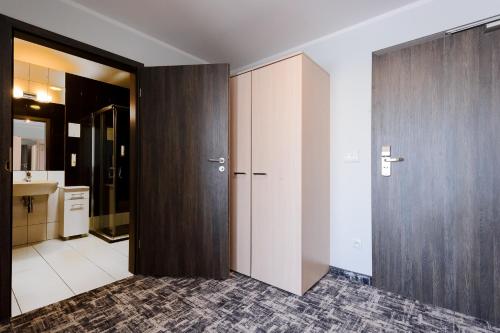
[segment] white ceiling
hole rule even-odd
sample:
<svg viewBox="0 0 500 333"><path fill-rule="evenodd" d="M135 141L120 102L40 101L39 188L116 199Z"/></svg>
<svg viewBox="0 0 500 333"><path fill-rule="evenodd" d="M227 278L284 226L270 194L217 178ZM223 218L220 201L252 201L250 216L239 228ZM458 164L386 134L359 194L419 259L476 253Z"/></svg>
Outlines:
<svg viewBox="0 0 500 333"><path fill-rule="evenodd" d="M229 62L232 68L241 67L331 33L408 4L416 0L140 0L70 0L92 10L129 26L209 62Z"/></svg>

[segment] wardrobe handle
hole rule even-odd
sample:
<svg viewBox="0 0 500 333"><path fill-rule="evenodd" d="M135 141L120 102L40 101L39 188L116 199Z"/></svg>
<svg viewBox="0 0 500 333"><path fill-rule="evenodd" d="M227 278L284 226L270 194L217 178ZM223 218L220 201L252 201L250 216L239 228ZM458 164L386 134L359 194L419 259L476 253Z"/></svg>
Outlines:
<svg viewBox="0 0 500 333"><path fill-rule="evenodd" d="M267 173L258 172L254 172L256 173L253 173L253 175L267 175Z"/></svg>
<svg viewBox="0 0 500 333"><path fill-rule="evenodd" d="M246 172L234 172L234 175L246 175Z"/></svg>

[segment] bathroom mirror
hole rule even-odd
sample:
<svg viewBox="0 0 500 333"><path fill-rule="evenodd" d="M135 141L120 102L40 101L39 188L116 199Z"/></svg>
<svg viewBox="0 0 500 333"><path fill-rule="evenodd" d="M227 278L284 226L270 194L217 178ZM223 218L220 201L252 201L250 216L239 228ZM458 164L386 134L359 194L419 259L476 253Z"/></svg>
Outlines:
<svg viewBox="0 0 500 333"><path fill-rule="evenodd" d="M53 171L64 170L65 128L65 106L53 103L41 103L25 98L13 99L13 157L13 170L32 170Z"/></svg>
<svg viewBox="0 0 500 333"><path fill-rule="evenodd" d="M13 150L12 154L13 160L13 170L46 170L46 155L47 150L46 143L46 139L48 128L48 119L43 119L39 118L35 119L26 118L24 119L14 119L13 126Z"/></svg>

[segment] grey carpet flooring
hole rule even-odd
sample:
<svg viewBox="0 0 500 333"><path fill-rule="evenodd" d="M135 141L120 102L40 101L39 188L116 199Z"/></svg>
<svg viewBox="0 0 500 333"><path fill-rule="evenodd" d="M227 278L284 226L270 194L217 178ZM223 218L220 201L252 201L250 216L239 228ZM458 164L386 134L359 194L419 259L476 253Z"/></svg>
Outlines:
<svg viewBox="0 0 500 333"><path fill-rule="evenodd" d="M373 287L359 284L330 273L301 298L239 274L231 274L231 278L224 281L197 279L158 278L135 276L16 317L7 323L0 324L0 331L31 332L199 332L395 332L500 332L500 330L481 320L444 309L422 304L403 297L385 292Z"/></svg>

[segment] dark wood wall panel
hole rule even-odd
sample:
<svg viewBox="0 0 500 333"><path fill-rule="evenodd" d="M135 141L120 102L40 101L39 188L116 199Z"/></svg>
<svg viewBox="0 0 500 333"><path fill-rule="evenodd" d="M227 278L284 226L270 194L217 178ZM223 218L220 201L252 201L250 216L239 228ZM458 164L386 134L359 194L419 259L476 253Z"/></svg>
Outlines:
<svg viewBox="0 0 500 333"><path fill-rule="evenodd" d="M228 173L230 169L226 161L223 174L218 171L220 164L208 162L210 158L228 157L228 91L229 69L227 64L144 68L141 81L142 92L140 132L141 140L140 153L141 165L140 186L142 195L139 199L141 228L140 239L140 270L142 274L177 276L200 276L212 278L227 278L229 273L229 230Z"/></svg>
<svg viewBox="0 0 500 333"><path fill-rule="evenodd" d="M108 105L113 104L129 107L130 103L130 96L129 89L67 73L66 76L66 114L67 122L77 123L81 125L81 138L75 138L66 137L65 170L65 184L69 186L77 185L84 185L91 186L92 164L92 137L91 135L92 123L90 116L92 113ZM77 153L77 167L71 167L71 153Z"/></svg>
<svg viewBox="0 0 500 333"><path fill-rule="evenodd" d="M373 60L372 168L373 264L374 285L429 303L500 323L500 249L500 148L500 55L500 31L485 32L483 26L453 35L375 55ZM393 156L405 158L404 162L392 164L392 177L381 177L380 172L380 154L382 145L391 145Z"/></svg>
<svg viewBox="0 0 500 333"><path fill-rule="evenodd" d="M8 20L6 17L0 16L0 126L0 320L10 317L11 311L11 274L12 268L11 263L12 257L11 253L12 245L12 173L5 169L7 161L9 161L10 149L12 142L12 110L11 106L12 94L12 80L13 52L12 29Z"/></svg>

